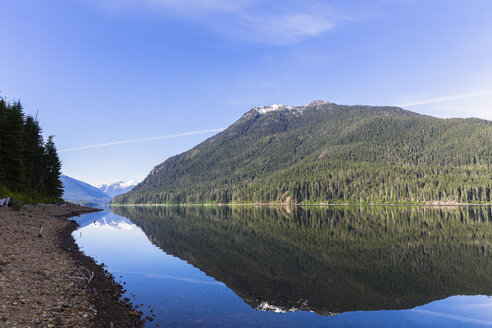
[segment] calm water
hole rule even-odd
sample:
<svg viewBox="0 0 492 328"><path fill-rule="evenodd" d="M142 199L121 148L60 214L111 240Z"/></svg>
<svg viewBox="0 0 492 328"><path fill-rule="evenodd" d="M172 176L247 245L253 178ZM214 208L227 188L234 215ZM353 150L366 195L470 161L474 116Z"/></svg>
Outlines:
<svg viewBox="0 0 492 328"><path fill-rule="evenodd" d="M296 208L292 209L240 207L113 207L112 211L88 214L79 218L80 229L74 232L74 237L85 253L106 264L109 270L125 284L129 294L135 294L134 303L145 305L141 308L147 315L155 314L155 320L148 327L227 327L492 327L492 291L492 207L427 208L417 207L372 207Z"/></svg>

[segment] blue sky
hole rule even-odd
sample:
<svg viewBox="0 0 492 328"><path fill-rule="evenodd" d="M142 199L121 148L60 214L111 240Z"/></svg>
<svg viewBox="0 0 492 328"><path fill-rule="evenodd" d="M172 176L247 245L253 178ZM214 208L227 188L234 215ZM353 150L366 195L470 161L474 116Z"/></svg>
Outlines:
<svg viewBox="0 0 492 328"><path fill-rule="evenodd" d="M492 120L492 2L488 0L461 1L457 0L292 1L224 0L0 0L0 88L2 96L23 101L27 113L40 112L38 117L46 135L54 135L66 175L91 183L108 182L121 179L140 180L156 165L173 155L184 151L231 124L252 107L277 103L300 106L318 98L342 104L399 105L407 109L439 117L477 117ZM84 147L108 143L104 147Z"/></svg>

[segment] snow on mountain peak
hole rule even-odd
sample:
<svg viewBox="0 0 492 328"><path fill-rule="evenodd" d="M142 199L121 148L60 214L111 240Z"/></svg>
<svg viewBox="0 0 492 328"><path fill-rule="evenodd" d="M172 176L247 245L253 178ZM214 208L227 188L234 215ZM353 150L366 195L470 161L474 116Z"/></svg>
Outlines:
<svg viewBox="0 0 492 328"><path fill-rule="evenodd" d="M96 187L100 190L112 197L129 191L135 186L139 183L132 181L121 180L123 181L117 181L112 183L104 184L97 184Z"/></svg>
<svg viewBox="0 0 492 328"><path fill-rule="evenodd" d="M288 110L292 110L296 108L294 107L281 104L274 104L270 106L265 106L255 107L254 109L258 111L260 114L264 114L268 112L277 111L286 109Z"/></svg>
<svg viewBox="0 0 492 328"><path fill-rule="evenodd" d="M264 106L254 107L255 110L262 115L266 113L275 111L288 110L298 115L302 115L304 110L309 107L316 107L329 104L333 104L334 103L328 101L322 100L317 100L311 102L304 106L291 106L280 104L274 104L270 106Z"/></svg>
<svg viewBox="0 0 492 328"><path fill-rule="evenodd" d="M320 106L320 105L333 104L333 103L328 101L322 100L317 100L313 101L307 104L305 107Z"/></svg>
<svg viewBox="0 0 492 328"><path fill-rule="evenodd" d="M134 186L139 183L134 181L122 180L123 181L118 181L110 183L104 183L96 184L95 186L100 189L101 188L114 186L113 187L119 186L117 187L127 187Z"/></svg>
<svg viewBox="0 0 492 328"><path fill-rule="evenodd" d="M119 185L121 187L125 187L123 188L134 186L139 183L133 181L121 181L113 183L113 185Z"/></svg>

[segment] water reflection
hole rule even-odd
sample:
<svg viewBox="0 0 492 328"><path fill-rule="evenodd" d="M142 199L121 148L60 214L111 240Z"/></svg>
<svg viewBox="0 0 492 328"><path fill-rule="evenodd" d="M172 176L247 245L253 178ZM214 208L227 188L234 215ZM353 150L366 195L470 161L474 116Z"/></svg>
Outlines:
<svg viewBox="0 0 492 328"><path fill-rule="evenodd" d="M490 207L429 208L411 207L381 207L295 208L291 209L239 207L112 207L115 214L131 219L122 225L133 223L142 229L152 243L167 253L187 261L208 275L225 284L254 309L267 311L286 312L298 310L311 311L328 316L347 311L408 309L454 295L492 295L492 216ZM104 226L122 226L106 219ZM91 215L88 224L98 224Z"/></svg>

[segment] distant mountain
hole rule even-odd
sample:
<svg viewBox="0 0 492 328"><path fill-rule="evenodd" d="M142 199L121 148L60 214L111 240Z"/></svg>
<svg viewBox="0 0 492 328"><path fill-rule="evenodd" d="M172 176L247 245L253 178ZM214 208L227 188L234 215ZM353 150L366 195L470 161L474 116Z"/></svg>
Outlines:
<svg viewBox="0 0 492 328"><path fill-rule="evenodd" d="M253 108L225 130L186 152L170 158L153 169L145 179L128 193L115 197L113 203L332 203L372 203L491 202L492 122L475 118L465 119L441 119L417 114L397 107L345 106L323 101L316 101L304 106L275 105Z"/></svg>
<svg viewBox="0 0 492 328"><path fill-rule="evenodd" d="M89 184L64 175L62 175L60 179L61 179L63 185L64 191L62 198L67 201L74 203L91 206L96 206L109 203L112 197L106 194L97 188Z"/></svg>
<svg viewBox="0 0 492 328"><path fill-rule="evenodd" d="M129 191L135 186L137 185L137 183L132 181L118 181L108 184L97 184L96 187L103 192L111 197L114 197L120 194L125 193Z"/></svg>

